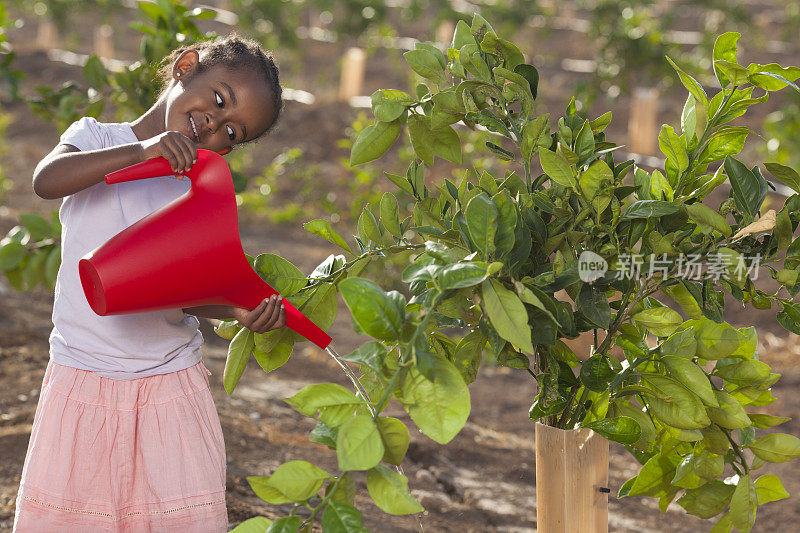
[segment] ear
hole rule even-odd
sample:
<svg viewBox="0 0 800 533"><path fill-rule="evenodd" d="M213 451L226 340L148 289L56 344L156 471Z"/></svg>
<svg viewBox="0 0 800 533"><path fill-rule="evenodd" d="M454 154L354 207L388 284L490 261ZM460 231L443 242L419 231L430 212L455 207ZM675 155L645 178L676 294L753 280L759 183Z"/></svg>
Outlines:
<svg viewBox="0 0 800 533"><path fill-rule="evenodd" d="M222 155L226 155L231 152L232 149L230 147L226 147L217 151L218 154Z"/></svg>
<svg viewBox="0 0 800 533"><path fill-rule="evenodd" d="M172 73L173 79L179 81L189 77L196 67L199 61L199 55L197 51L193 49L189 49L182 52L174 62L172 68Z"/></svg>

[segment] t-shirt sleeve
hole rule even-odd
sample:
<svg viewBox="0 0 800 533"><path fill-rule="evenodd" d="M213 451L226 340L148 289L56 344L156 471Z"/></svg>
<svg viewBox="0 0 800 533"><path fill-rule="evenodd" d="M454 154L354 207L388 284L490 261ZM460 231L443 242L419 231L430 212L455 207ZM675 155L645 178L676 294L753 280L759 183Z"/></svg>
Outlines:
<svg viewBox="0 0 800 533"><path fill-rule="evenodd" d="M82 151L93 150L103 147L103 139L101 129L96 119L92 117L84 117L70 125L67 129L61 136L59 142L62 144L68 144L76 147Z"/></svg>

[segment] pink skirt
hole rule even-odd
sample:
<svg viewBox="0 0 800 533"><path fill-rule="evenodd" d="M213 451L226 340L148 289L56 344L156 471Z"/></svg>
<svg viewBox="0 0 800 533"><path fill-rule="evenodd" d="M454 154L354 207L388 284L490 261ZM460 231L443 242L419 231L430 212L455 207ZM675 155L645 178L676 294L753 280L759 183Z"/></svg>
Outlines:
<svg viewBox="0 0 800 533"><path fill-rule="evenodd" d="M83 533L106 532L131 533L162 532L177 533L226 532L228 524L225 500L226 476L226 453L220 421L209 389L207 371L202 361L184 370L131 380L117 380L101 377L91 372L57 364L50 360L45 373L16 501L14 533L36 532Z"/></svg>

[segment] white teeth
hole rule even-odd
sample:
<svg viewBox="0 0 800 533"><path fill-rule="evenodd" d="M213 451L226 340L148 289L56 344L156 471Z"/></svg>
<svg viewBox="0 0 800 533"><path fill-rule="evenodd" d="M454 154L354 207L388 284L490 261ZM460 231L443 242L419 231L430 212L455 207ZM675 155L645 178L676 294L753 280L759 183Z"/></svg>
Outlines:
<svg viewBox="0 0 800 533"><path fill-rule="evenodd" d="M195 124L193 119L190 115L189 117L190 125L191 125L195 138L196 141L199 142L199 136L197 132Z"/></svg>

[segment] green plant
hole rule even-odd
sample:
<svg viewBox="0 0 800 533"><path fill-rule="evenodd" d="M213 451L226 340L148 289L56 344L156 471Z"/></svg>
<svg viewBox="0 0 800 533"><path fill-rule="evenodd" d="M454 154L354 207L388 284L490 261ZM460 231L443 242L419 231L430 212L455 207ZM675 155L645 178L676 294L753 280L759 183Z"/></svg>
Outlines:
<svg viewBox="0 0 800 533"><path fill-rule="evenodd" d="M20 214L21 224L12 228L0 242L0 271L4 272L9 282L15 289L31 291L40 284L44 284L48 290L53 290L61 259L61 226L57 211L53 211L49 222L38 214Z"/></svg>
<svg viewBox="0 0 800 533"><path fill-rule="evenodd" d="M737 63L738 33L725 33L714 41L713 68L722 89L710 98L692 76L674 67L690 94L680 114L680 130L664 124L659 137L666 167L650 172L613 157L618 146L604 136L611 113L591 119L578 113L573 99L554 127L535 108L539 74L514 44L502 38L477 14L470 25L460 22L446 54L424 42L405 55L410 67L426 79L412 94L386 88L372 97L375 123L362 130L351 151L351 165L376 160L407 130L416 156L404 176L387 173L387 177L416 200L410 216L401 217L394 194L385 193L377 211L363 210L353 248L325 220L310 221L305 228L342 248L346 255L331 256L308 277L283 259L264 254L254 261L264 277L324 328L333 321L337 290L351 311L354 329L373 339L342 359L359 365L359 380L343 365L358 393L333 384L308 385L285 402L319 422L308 437L335 450L341 475L334 475L303 460L284 463L271 476L247 478L257 495L271 504L294 503L292 514L272 522L260 517L242 525L307 531L321 512L323 530L363 530L360 513L353 507L353 471L366 471L368 491L379 508L393 515L422 512L399 468L409 443L408 430L398 419L379 415L393 396L425 435L444 445L461 430L470 412L469 387L486 351L499 363L528 373L540 385L529 418L562 428L588 427L625 446L644 466L620 490L620 496L656 496L662 511L674 499L690 513L707 519L721 515L714 531L751 531L758 505L788 496L777 476L754 474L764 463L789 461L800 456L800 438L784 433L757 434L788 419L759 413L759 408L776 400L769 390L780 376L757 357L755 327L736 328L725 322L723 291L760 309L779 303L778 322L792 333L800 333L800 307L791 300L799 289L800 239L791 240L800 218L800 175L792 168L768 162L765 168L796 191L773 220L760 211L769 185L757 165L751 168L736 159L751 131L729 123L778 89L797 88L798 67ZM258 335L227 321L217 331L232 340L223 381L230 394L252 352L267 372L286 362L298 337L286 329ZM503 173L465 171L462 180L429 188L424 171L439 157L461 165L461 141L451 123L479 124L498 135L485 148L509 164ZM359 275L368 261L411 251L411 261L402 272L403 292L386 290ZM789 297L759 291L750 270L784 256L780 269L765 265ZM683 254L709 260L709 270L697 282L681 273ZM578 357L564 341L592 331L594 342L588 357ZM731 183L730 196L715 210L702 202L725 180ZM644 257L644 268L629 270L627 258ZM446 328L461 328L460 339L443 333ZM301 506L311 510L305 519L296 513Z"/></svg>
<svg viewBox="0 0 800 533"><path fill-rule="evenodd" d="M6 35L6 31L16 25L18 21L9 16L6 6L0 4L0 97L7 97L12 100L18 99L19 84L24 77L23 73L11 67L15 55L13 51Z"/></svg>

